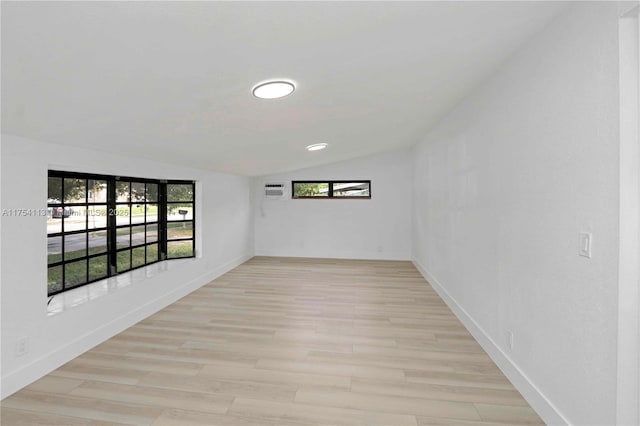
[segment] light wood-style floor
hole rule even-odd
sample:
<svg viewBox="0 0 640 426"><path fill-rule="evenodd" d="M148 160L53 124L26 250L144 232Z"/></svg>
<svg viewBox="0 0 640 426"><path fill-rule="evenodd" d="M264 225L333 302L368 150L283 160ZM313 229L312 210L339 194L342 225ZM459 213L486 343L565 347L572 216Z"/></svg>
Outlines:
<svg viewBox="0 0 640 426"><path fill-rule="evenodd" d="M257 257L70 362L2 402L2 425L59 425L112 424L161 425L304 425L313 424L410 425L541 424L541 420L409 262L300 259Z"/></svg>

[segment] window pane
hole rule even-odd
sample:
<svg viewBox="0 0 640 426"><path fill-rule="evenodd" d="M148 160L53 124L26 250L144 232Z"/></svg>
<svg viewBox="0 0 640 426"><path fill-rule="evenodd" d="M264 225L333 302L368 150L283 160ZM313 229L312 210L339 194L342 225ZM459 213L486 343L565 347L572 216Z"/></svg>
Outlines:
<svg viewBox="0 0 640 426"><path fill-rule="evenodd" d="M107 231L106 230L102 231L89 232L89 254L97 254L102 253L107 251Z"/></svg>
<svg viewBox="0 0 640 426"><path fill-rule="evenodd" d="M62 213L59 213L62 211L62 207L48 207L47 230L47 234L62 232ZM55 217L58 213L61 217ZM57 211L58 208L60 212Z"/></svg>
<svg viewBox="0 0 640 426"><path fill-rule="evenodd" d="M131 222L132 224L139 223L144 223L145 221L145 215L146 205L144 204L133 204L131 210Z"/></svg>
<svg viewBox="0 0 640 426"><path fill-rule="evenodd" d="M85 208L80 206L75 206L73 207L66 207L63 209L61 214L64 225L64 232L83 230L85 230L87 221Z"/></svg>
<svg viewBox="0 0 640 426"><path fill-rule="evenodd" d="M107 256L105 255L89 259L89 281L96 280L100 278L107 277L108 273L108 265Z"/></svg>
<svg viewBox="0 0 640 426"><path fill-rule="evenodd" d="M158 205L156 204L149 204L147 205L146 214L146 222L157 222L158 220Z"/></svg>
<svg viewBox="0 0 640 426"><path fill-rule="evenodd" d="M147 225L146 228L146 239L147 243L152 242L154 242L158 240L158 226L157 224L153 224L151 225Z"/></svg>
<svg viewBox="0 0 640 426"><path fill-rule="evenodd" d="M193 201L193 184L167 184L167 201Z"/></svg>
<svg viewBox="0 0 640 426"><path fill-rule="evenodd" d="M144 224L139 226L133 226L131 229L131 242L132 246L143 244L145 243L145 228Z"/></svg>
<svg viewBox="0 0 640 426"><path fill-rule="evenodd" d="M369 197L370 193L369 182L351 182L347 183L333 183L333 195L336 197Z"/></svg>
<svg viewBox="0 0 640 426"><path fill-rule="evenodd" d="M48 264L59 262L62 260L62 237L49 237L47 242L48 256Z"/></svg>
<svg viewBox="0 0 640 426"><path fill-rule="evenodd" d="M116 217L116 226L122 225L126 225L130 224L130 205L116 205L116 209L112 212Z"/></svg>
<svg viewBox="0 0 640 426"><path fill-rule="evenodd" d="M62 290L62 265L48 268L48 293L50 293Z"/></svg>
<svg viewBox="0 0 640 426"><path fill-rule="evenodd" d="M181 223L171 223L167 224L167 238L171 240L172 239L176 239L193 238L193 226L192 222L183 222Z"/></svg>
<svg viewBox="0 0 640 426"><path fill-rule="evenodd" d="M107 203L107 181L103 180L97 180L89 179L88 182L88 193L87 199L89 203Z"/></svg>
<svg viewBox="0 0 640 426"><path fill-rule="evenodd" d="M116 181L116 201L119 202L129 202L130 200L130 183L125 181Z"/></svg>
<svg viewBox="0 0 640 426"><path fill-rule="evenodd" d="M193 245L192 241L173 241L167 243L167 254L168 258L186 257L193 256Z"/></svg>
<svg viewBox="0 0 640 426"><path fill-rule="evenodd" d="M86 245L86 239L87 235L84 233L79 234L65 235L64 240L64 259L69 260L87 256Z"/></svg>
<svg viewBox="0 0 640 426"><path fill-rule="evenodd" d="M86 202L86 179L66 178L64 180L64 202L67 203L78 202L82 203Z"/></svg>
<svg viewBox="0 0 640 426"><path fill-rule="evenodd" d="M96 205L94 206L89 206L87 210L88 220L88 229L103 228L107 227L107 205Z"/></svg>
<svg viewBox="0 0 640 426"><path fill-rule="evenodd" d="M147 183L146 188L146 200L149 201L158 201L158 184L155 184Z"/></svg>
<svg viewBox="0 0 640 426"><path fill-rule="evenodd" d="M327 183L293 183L293 197L328 197L329 184Z"/></svg>
<svg viewBox="0 0 640 426"><path fill-rule="evenodd" d="M131 254L130 250L125 250L117 253L117 259L116 257L117 267L117 272L122 272L131 269L131 265L130 258Z"/></svg>
<svg viewBox="0 0 640 426"><path fill-rule="evenodd" d="M167 220L171 221L174 220L189 220L193 219L192 211L193 209L193 204L189 203L177 203L173 204L167 204Z"/></svg>
<svg viewBox="0 0 640 426"><path fill-rule="evenodd" d="M143 201L142 202L146 200L145 188L145 184L140 182L132 182L131 185L131 202L134 203L139 201Z"/></svg>
<svg viewBox="0 0 640 426"><path fill-rule="evenodd" d="M65 287L67 288L79 285L87 282L87 273L86 260L83 260L66 264L65 265Z"/></svg>
<svg viewBox="0 0 640 426"><path fill-rule="evenodd" d="M50 208L51 216L51 218L56 219L58 219L67 218L71 216L71 209L72 208L68 207L55 206Z"/></svg>
<svg viewBox="0 0 640 426"><path fill-rule="evenodd" d="M124 228L118 228L116 231L116 238L117 248L122 248L129 247L130 245L130 229L131 228L128 227Z"/></svg>
<svg viewBox="0 0 640 426"><path fill-rule="evenodd" d="M147 245L146 259L146 263L150 263L154 262L158 260L158 246L157 244Z"/></svg>
<svg viewBox="0 0 640 426"><path fill-rule="evenodd" d="M132 268L133 268L144 265L146 263L145 260L145 247L143 246L144 247L139 247L132 250Z"/></svg>
<svg viewBox="0 0 640 426"><path fill-rule="evenodd" d="M47 203L62 203L62 178L52 177L48 177L48 196Z"/></svg>

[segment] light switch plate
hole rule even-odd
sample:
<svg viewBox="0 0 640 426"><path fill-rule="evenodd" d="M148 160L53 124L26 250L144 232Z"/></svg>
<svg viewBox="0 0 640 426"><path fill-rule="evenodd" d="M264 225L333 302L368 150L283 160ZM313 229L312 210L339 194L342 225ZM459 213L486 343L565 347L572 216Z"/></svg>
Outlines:
<svg viewBox="0 0 640 426"><path fill-rule="evenodd" d="M579 235L579 255L584 257L591 258L592 256L592 234L587 232L581 232Z"/></svg>

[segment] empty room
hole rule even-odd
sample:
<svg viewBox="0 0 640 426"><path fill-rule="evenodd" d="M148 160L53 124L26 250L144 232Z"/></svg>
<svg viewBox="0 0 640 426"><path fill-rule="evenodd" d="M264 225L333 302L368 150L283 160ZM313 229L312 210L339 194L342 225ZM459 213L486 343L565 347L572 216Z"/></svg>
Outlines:
<svg viewBox="0 0 640 426"><path fill-rule="evenodd" d="M639 1L243 2L1 1L0 270L0 418L2 425L525 425L640 425L640 130Z"/></svg>

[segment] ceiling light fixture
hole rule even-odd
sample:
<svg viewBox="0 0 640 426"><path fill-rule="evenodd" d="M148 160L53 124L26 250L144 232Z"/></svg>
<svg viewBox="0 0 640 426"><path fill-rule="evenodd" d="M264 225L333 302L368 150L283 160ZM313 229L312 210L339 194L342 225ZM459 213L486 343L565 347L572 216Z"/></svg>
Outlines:
<svg viewBox="0 0 640 426"><path fill-rule="evenodd" d="M318 143L316 144L309 145L305 148L309 151L316 151L324 149L329 145L326 143Z"/></svg>
<svg viewBox="0 0 640 426"><path fill-rule="evenodd" d="M292 82L286 81L269 81L258 84L254 87L252 91L254 96L261 99L275 99L279 98L284 97L290 94L295 90L295 86Z"/></svg>

